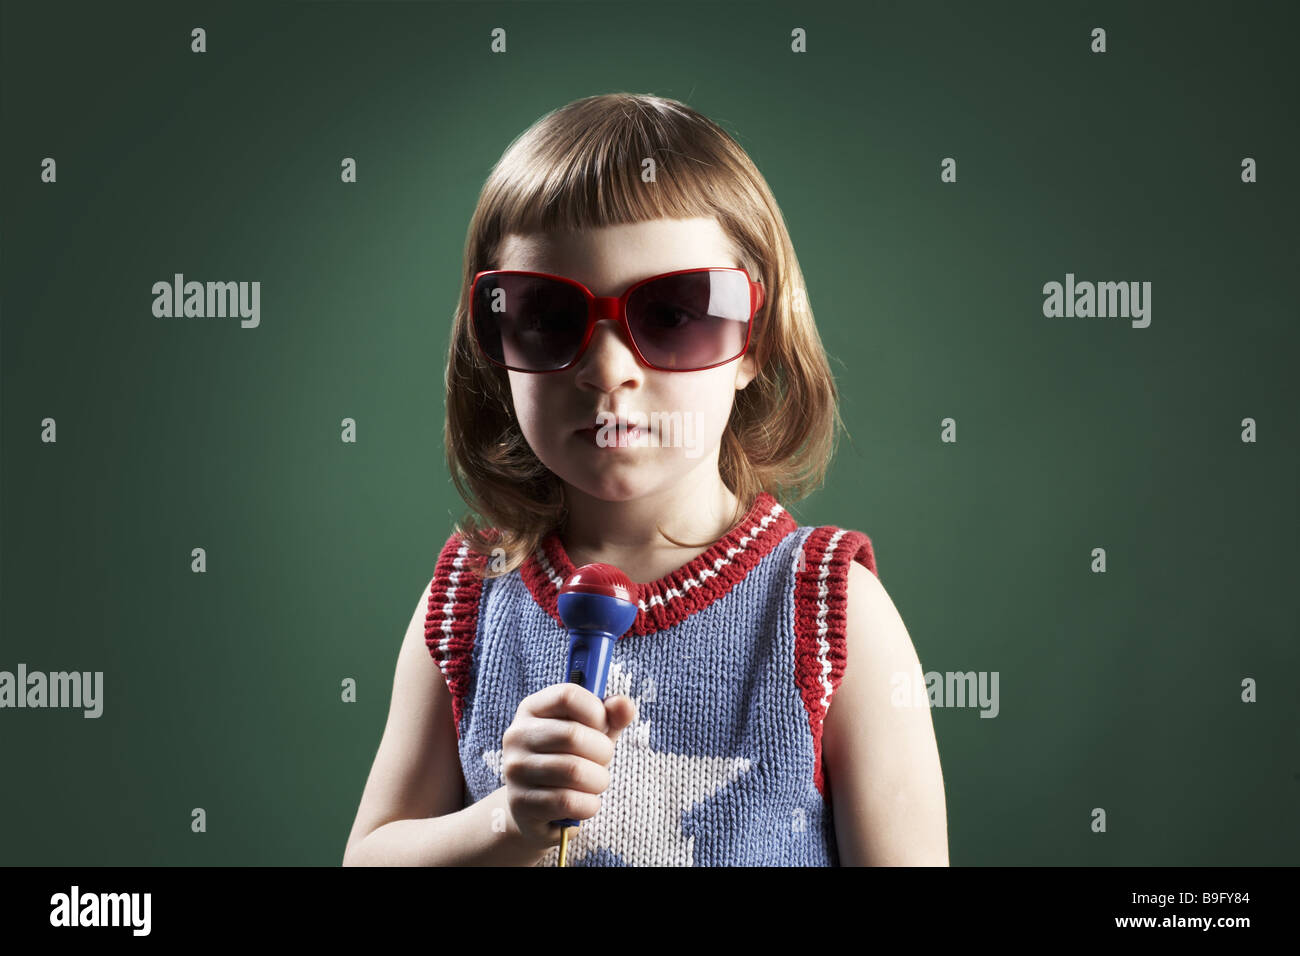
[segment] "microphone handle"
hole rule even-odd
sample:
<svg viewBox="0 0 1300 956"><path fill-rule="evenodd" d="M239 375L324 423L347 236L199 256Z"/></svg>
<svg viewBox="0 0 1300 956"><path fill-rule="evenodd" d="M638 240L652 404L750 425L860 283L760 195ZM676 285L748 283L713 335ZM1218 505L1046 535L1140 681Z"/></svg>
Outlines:
<svg viewBox="0 0 1300 956"><path fill-rule="evenodd" d="M598 630L578 630L570 629L570 645L566 670L567 682L579 684L603 700L615 638L614 634ZM552 823L562 827L579 827L579 821L574 819L562 819Z"/></svg>

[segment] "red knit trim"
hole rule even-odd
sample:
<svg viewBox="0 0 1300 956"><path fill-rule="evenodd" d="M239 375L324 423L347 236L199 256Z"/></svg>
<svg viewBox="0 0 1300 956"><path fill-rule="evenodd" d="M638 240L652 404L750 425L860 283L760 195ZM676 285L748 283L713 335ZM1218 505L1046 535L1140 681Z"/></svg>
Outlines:
<svg viewBox="0 0 1300 956"><path fill-rule="evenodd" d="M788 535L797 528L797 523L769 492L761 492L748 512L727 534L682 567L655 581L636 585L639 611L631 627L623 636L655 633L677 624L721 598ZM559 533L552 532L520 568L521 576L537 604L563 628L557 607L558 589L577 570L561 544Z"/></svg>
<svg viewBox="0 0 1300 956"><path fill-rule="evenodd" d="M470 551L460 535L452 533L439 554L430 588L425 626L425 643L441 671L451 693L453 714L458 740L461 734L461 721L466 695L469 690L470 669L482 587L482 578L470 568L484 566L484 559Z"/></svg>
<svg viewBox="0 0 1300 956"><path fill-rule="evenodd" d="M846 659L847 588L849 564L856 560L878 576L873 550L869 537L861 532L827 526L816 528L805 540L802 550L802 566L796 569L795 598L795 679L807 712L814 749L814 782L823 799L827 797L822 755L822 728L829 704L843 677Z"/></svg>

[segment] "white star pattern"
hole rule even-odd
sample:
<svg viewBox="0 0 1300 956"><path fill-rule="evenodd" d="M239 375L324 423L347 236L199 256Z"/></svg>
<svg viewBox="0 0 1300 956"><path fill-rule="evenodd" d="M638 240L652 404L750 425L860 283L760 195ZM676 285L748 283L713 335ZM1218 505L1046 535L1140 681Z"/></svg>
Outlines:
<svg viewBox="0 0 1300 956"><path fill-rule="evenodd" d="M655 698L654 692L636 698L631 693L631 675L613 661L607 681L606 697L623 694L633 698L637 705L638 718L620 733L609 768L611 784L601 796L601 810L569 835L568 861L570 865L603 849L618 855L629 866L692 866L694 836L687 838L682 828L682 816L700 801L712 796L750 769L750 760L742 757L704 757L655 751L650 748L650 720L641 720L643 700ZM502 750L484 751L483 760L500 778ZM547 851L537 866L557 866L558 844ZM637 826L628 826L630 816L637 817Z"/></svg>

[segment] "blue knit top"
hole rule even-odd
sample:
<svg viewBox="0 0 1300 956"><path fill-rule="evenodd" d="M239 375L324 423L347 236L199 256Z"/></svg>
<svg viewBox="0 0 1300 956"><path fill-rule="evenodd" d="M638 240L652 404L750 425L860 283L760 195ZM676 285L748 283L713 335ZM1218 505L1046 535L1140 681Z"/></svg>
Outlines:
<svg viewBox="0 0 1300 956"><path fill-rule="evenodd" d="M567 864L575 866L839 865L821 742L823 720L845 668L845 599L849 562L856 560L875 573L874 551L866 534L832 526L802 527L765 491L736 526L702 554L658 581L637 585L639 612L631 628L614 646L605 696L625 693L637 703L637 718L618 737L599 811L570 835ZM474 569L484 566L456 533L447 540L437 560L426 617L426 643L451 692L467 806L505 785L501 772L502 737L524 696L563 681L570 638L557 611L557 590L576 569L553 531L519 569L486 579ZM558 846L548 850L538 865L557 865Z"/></svg>

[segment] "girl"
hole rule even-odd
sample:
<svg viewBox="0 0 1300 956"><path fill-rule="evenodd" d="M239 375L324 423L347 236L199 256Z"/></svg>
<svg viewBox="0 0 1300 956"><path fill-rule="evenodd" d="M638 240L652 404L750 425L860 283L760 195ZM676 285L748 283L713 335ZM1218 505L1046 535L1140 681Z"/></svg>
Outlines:
<svg viewBox="0 0 1300 956"><path fill-rule="evenodd" d="M446 374L446 444L450 474L472 510L448 538L412 617L397 664L390 714L345 853L346 864L556 864L560 831L551 821L575 817L566 865L802 865L947 863L943 785L929 709L891 703L897 679L921 676L911 640L876 575L872 542L859 531L799 525L777 500L800 499L821 482L834 450L838 395L802 286L801 273L778 206L753 162L725 131L686 105L654 96L611 94L584 98L545 116L511 145L488 177L471 222ZM564 680L569 638L556 609L557 591L577 567L594 561L615 565L637 584L639 615L614 647L606 700Z"/></svg>

